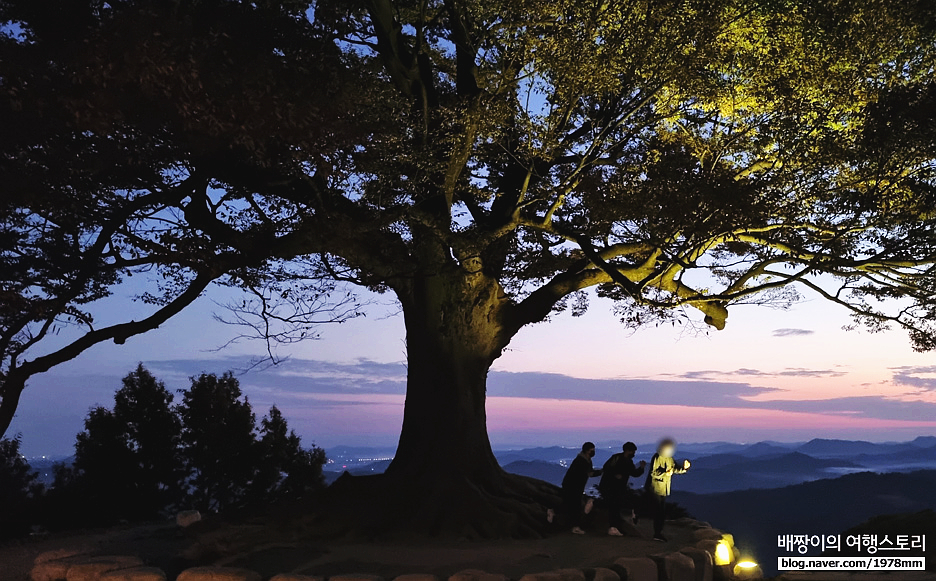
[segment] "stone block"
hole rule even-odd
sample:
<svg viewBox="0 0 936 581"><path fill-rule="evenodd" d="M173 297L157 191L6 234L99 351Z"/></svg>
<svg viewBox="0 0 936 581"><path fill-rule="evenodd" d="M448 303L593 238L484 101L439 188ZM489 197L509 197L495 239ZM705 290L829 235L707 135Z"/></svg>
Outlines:
<svg viewBox="0 0 936 581"><path fill-rule="evenodd" d="M199 511L195 510L187 510L185 511L180 511L176 516L176 524L180 527L187 527L203 519Z"/></svg>
<svg viewBox="0 0 936 581"><path fill-rule="evenodd" d="M652 559L648 557L626 557L615 560L614 564L627 572L627 581L658 581L659 577L657 563Z"/></svg>
<svg viewBox="0 0 936 581"><path fill-rule="evenodd" d="M560 569L558 570L528 574L521 577L519 581L585 581L585 574L582 570L576 569Z"/></svg>
<svg viewBox="0 0 936 581"><path fill-rule="evenodd" d="M180 573L176 581L261 581L261 575L254 571L242 568L230 567L205 566L201 567L195 567L187 569Z"/></svg>
<svg viewBox="0 0 936 581"><path fill-rule="evenodd" d="M65 579L68 581L99 581L101 576L106 573L111 571L142 566L143 562L138 557L132 556L98 556L90 557L74 562L69 566Z"/></svg>
<svg viewBox="0 0 936 581"><path fill-rule="evenodd" d="M393 581L440 581L436 575L428 574L404 574L396 577Z"/></svg>
<svg viewBox="0 0 936 581"><path fill-rule="evenodd" d="M695 541L710 540L721 540L724 534L715 529L711 528L701 528L693 531L693 538Z"/></svg>
<svg viewBox="0 0 936 581"><path fill-rule="evenodd" d="M102 574L99 578L99 581L166 581L167 577L160 568L142 566L130 568L113 570Z"/></svg>
<svg viewBox="0 0 936 581"><path fill-rule="evenodd" d="M329 577L329 581L384 581L382 577L374 575L364 574L344 574L340 575Z"/></svg>
<svg viewBox="0 0 936 581"><path fill-rule="evenodd" d="M491 573L476 569L468 569L457 572L449 577L448 581L510 581L506 576L507 575Z"/></svg>
<svg viewBox="0 0 936 581"><path fill-rule="evenodd" d="M584 571L585 575L587 581L622 581L619 574L612 569L598 567L600 568L589 569Z"/></svg>
<svg viewBox="0 0 936 581"><path fill-rule="evenodd" d="M703 549L692 547L685 547L678 552L685 554L692 559L695 567L695 581L713 581L713 558L711 553Z"/></svg>
<svg viewBox="0 0 936 581"><path fill-rule="evenodd" d="M668 553L649 556L656 562L659 573L658 581L695 581L695 570L693 560L688 556L682 553Z"/></svg>

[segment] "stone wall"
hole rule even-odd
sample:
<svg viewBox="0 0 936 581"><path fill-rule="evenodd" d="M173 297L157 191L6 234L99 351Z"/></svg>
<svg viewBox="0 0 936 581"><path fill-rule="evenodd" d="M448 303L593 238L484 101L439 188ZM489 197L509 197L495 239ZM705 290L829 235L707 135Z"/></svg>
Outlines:
<svg viewBox="0 0 936 581"><path fill-rule="evenodd" d="M724 581L735 579L733 572L738 553L734 547L732 536L712 528L706 524L693 521L680 523L695 529L696 545L684 547L678 551L653 554L642 557L626 557L593 569L565 569L525 574L517 580L512 580L502 574L471 569L456 572L444 580L432 575L416 572L388 579L362 573L350 573L325 577L284 572L265 580L257 572L242 568L214 566L192 567L180 573L175 581ZM58 551L39 555L36 559L31 574L31 581L170 581L161 569L147 566L135 556L96 556ZM751 571L746 571L744 579L752 579Z"/></svg>

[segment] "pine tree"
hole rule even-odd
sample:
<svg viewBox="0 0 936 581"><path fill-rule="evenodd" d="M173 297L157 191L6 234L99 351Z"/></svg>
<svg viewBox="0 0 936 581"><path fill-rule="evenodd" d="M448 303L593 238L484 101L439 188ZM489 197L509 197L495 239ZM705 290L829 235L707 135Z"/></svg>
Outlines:
<svg viewBox="0 0 936 581"><path fill-rule="evenodd" d="M182 403L177 407L182 423L182 454L189 477L189 488L193 505L202 511L217 511L244 502L250 489L257 466L259 449L255 435L256 422L250 403L242 394L238 380L228 371L220 377L214 374L203 374L193 378L189 389L183 392Z"/></svg>
<svg viewBox="0 0 936 581"><path fill-rule="evenodd" d="M181 424L175 409L171 406L173 399L173 394L140 363L136 369L122 379L123 386L115 395L114 414L117 421L123 426L133 453L137 469L137 479L138 501L151 515L180 500L182 472L179 444Z"/></svg>
<svg viewBox="0 0 936 581"><path fill-rule="evenodd" d="M34 516L31 512L36 498L42 491L42 486L37 481L38 473L32 471L26 459L20 454L21 436L18 434L11 438L0 439L0 540L14 537L24 534L28 529Z"/></svg>
<svg viewBox="0 0 936 581"><path fill-rule="evenodd" d="M258 443L260 449L258 470L254 482L253 493L257 499L271 499L287 496L299 496L323 487L322 466L325 461L324 452L318 448L305 449L301 447L301 440L294 430L289 429L285 418L275 404L261 421L260 436Z"/></svg>

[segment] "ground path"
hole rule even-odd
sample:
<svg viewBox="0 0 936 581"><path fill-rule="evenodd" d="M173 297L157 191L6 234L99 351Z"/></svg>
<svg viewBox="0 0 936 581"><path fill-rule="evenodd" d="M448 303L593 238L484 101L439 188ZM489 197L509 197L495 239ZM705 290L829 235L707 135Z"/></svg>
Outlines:
<svg viewBox="0 0 936 581"><path fill-rule="evenodd" d="M0 546L0 581L25 581L36 556L45 551L76 549L90 550L94 554L114 554L135 555L167 572L170 579L186 567L210 563L241 566L256 570L266 577L283 572L299 572L327 576L344 573L362 573L378 575L388 579L407 573L432 573L443 579L462 569L479 569L516 579L527 573L566 568L590 568L610 565L616 558L674 551L694 543L692 529L674 524L668 527L669 543L660 543L638 536L608 537L603 527L582 536L561 532L543 539L486 541L426 540L415 542L320 540L309 541L274 539L269 543L262 543L262 528L248 523L226 526L200 532L186 532L170 522L67 533L36 537L23 542ZM640 522L639 533L649 538L650 522Z"/></svg>

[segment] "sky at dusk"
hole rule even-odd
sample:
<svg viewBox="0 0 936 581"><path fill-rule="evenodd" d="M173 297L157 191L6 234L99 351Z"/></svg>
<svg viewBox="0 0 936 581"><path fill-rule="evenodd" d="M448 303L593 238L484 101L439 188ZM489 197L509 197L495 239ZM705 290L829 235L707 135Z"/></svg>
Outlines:
<svg viewBox="0 0 936 581"><path fill-rule="evenodd" d="M665 433L684 441L804 441L818 436L884 441L936 434L936 353L914 353L903 331L875 334L841 329L850 322L845 310L808 295L788 312L757 306L733 307L725 330L707 332L704 325L649 327L632 332L616 321L610 303L596 298L585 317L557 314L551 321L524 328L494 366L488 382L488 424L494 446L577 445L584 439L652 441ZM278 354L290 357L279 366L242 373L238 378L259 415L275 402L306 443L386 446L395 444L402 420L406 371L403 321L389 295L373 296L366 317L321 328L321 339L283 348ZM213 313L224 313L218 303L238 297L229 289L215 289L156 331L129 339L125 345L104 344L93 348L75 360L34 378L24 393L10 433L21 432L25 455L68 455L90 405L111 405L121 377L141 361L173 391L187 386L189 377L204 371L245 370L264 351L261 343L242 342L216 351L241 330L215 321ZM148 307L127 299L134 287L126 285L94 309L98 325L143 316ZM70 335L66 328L57 339L64 342Z"/></svg>

